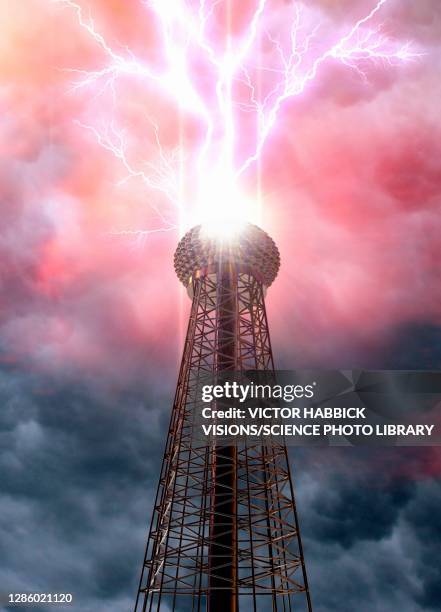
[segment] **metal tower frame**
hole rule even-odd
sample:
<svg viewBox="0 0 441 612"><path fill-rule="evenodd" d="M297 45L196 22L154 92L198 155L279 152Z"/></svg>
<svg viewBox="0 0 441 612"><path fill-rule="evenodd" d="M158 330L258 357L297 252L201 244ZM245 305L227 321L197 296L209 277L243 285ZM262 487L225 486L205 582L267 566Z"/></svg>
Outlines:
<svg viewBox="0 0 441 612"><path fill-rule="evenodd" d="M250 225L238 236L224 244L204 236L200 227L194 228L182 239L175 255L175 266L178 276L187 287L193 300L176 392L134 612L166 610L222 612L242 610L265 611L312 610L286 445L272 440L262 442L214 443L195 437L195 416L201 408L200 387L218 372L259 370L273 372L274 368L264 298L265 289L276 277L279 266L279 254L274 242L259 228Z"/></svg>

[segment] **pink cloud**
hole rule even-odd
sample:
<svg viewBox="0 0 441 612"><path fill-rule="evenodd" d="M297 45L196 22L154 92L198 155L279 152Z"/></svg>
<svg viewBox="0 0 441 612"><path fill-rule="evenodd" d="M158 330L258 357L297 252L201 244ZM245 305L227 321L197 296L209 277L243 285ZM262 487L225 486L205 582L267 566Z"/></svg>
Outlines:
<svg viewBox="0 0 441 612"><path fill-rule="evenodd" d="M438 62L439 54L435 30L438 11L430 21L427 3L422 3L417 15L392 3L386 12L388 28L396 35L430 45L430 55L404 68L370 65L365 82L352 70L331 64L300 98L286 104L264 152L262 170L265 227L278 242L282 255L282 273L267 295L275 348L291 356L301 353L314 362L354 344L369 353L392 340L396 326L415 321L441 323L441 301L439 277L440 194L441 184ZM35 0L32 21L18 5L9 14L3 48L5 60L2 77L7 84L1 95L0 154L3 163L2 214L5 222L0 241L2 283L8 289L0 313L0 332L7 354L51 370L68 369L128 377L141 374L144 362L166 364L175 353L183 331L180 290L172 268L172 257L179 233L153 234L142 247L108 236L113 229L154 228L161 223L151 206L159 201L135 179L118 186L125 173L119 161L97 144L94 136L73 122L110 113L89 91L74 93L71 86L76 76L62 68L96 68L102 64L102 54L90 41L67 8L53 7ZM142 3L91 2L96 21L108 36L142 53L155 55L157 31L146 19ZM147 128L143 114L148 106L160 117L163 138L172 146L178 137L179 121L170 104L128 82L119 111L135 132ZM324 2L315 4L341 27L365 4ZM190 120L182 132L189 150L201 135Z"/></svg>

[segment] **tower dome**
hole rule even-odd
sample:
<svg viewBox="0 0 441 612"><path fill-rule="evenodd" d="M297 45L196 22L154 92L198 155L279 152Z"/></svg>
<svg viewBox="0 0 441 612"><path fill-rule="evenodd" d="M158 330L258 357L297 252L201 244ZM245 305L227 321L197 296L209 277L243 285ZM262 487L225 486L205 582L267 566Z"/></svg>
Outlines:
<svg viewBox="0 0 441 612"><path fill-rule="evenodd" d="M257 226L252 224L247 224L240 232L234 233L229 237L221 239L205 233L201 225L196 226L189 230L180 241L174 256L174 267L179 280L187 287L194 275L208 273L219 268L220 264L230 263L234 265L238 271L248 271L267 287L275 280L280 266L280 256L277 246L270 236Z"/></svg>

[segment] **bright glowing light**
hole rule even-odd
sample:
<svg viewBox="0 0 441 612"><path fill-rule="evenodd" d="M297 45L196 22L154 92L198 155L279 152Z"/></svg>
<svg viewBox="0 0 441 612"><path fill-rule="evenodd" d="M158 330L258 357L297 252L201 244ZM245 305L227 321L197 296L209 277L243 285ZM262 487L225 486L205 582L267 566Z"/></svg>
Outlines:
<svg viewBox="0 0 441 612"><path fill-rule="evenodd" d="M212 238L216 238L226 240L235 236L241 232L241 231L249 221L249 217L244 211L243 203L238 201L236 211L229 211L227 206L227 210L211 208L206 208L202 217L201 230L202 235Z"/></svg>
<svg viewBox="0 0 441 612"><path fill-rule="evenodd" d="M78 78L73 87L75 91L87 89L90 109L78 124L89 130L99 144L119 161L125 174L122 180L139 180L153 194L149 202L165 232L180 226L182 232L191 224L201 223L213 231L230 232L246 220L256 222L257 207L241 196L244 178L255 183L256 203L260 195L260 184L254 163L260 158L283 105L304 93L326 65L338 63L345 65L363 80L368 81L372 66L390 66L408 62L423 55L408 41L394 41L387 37L382 23L376 22L388 0L366 1L369 6L364 17L339 29L306 3L296 2L285 6L275 0L255 0L254 8L243 8L242 28L225 28L225 10L230 0L142 0L148 20L156 25L161 42L155 46L155 60L140 59L129 48L110 43L99 30L86 4L68 0L51 0L55 4L71 9L78 23L104 58L101 67L91 71L70 69ZM201 136L183 150L181 141L165 147L161 137L161 120L167 123L170 115L147 117L147 132L133 128L133 121L121 126L127 79L144 84L156 99L163 99L174 104L182 124L186 121L197 124ZM147 236L152 230L131 229L131 235ZM141 143L144 143L145 157L140 157ZM218 178L217 168L222 168L222 182Z"/></svg>
<svg viewBox="0 0 441 612"><path fill-rule="evenodd" d="M197 204L193 218L189 220L191 225L201 224L203 235L224 239L237 235L248 221L260 225L259 206L257 200L247 196L236 189L227 172L222 172L215 176L209 176L202 182Z"/></svg>
<svg viewBox="0 0 441 612"><path fill-rule="evenodd" d="M223 242L226 242L238 235L242 231L246 224L246 220L240 221L234 218L222 217L215 217L212 221L202 224L201 232L201 236L216 239Z"/></svg>

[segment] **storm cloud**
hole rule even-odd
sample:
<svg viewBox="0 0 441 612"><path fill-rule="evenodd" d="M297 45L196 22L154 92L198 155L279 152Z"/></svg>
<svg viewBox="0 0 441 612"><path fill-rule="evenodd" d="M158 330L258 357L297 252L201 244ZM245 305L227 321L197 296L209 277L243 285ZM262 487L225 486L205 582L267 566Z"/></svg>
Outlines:
<svg viewBox="0 0 441 612"><path fill-rule="evenodd" d="M41 0L1 4L0 125L0 591L73 591L77 612L119 612L133 607L190 304L173 273L172 258L179 231L164 228L154 197L139 180L126 180L122 163L77 122L109 117L110 109L88 90L75 91L76 69L96 70L104 62L102 53L79 26L72 9ZM301 96L284 104L259 165L264 228L274 237L281 251L282 265L279 277L268 292L267 304L277 367L440 369L441 282L440 275L441 195L440 44L441 8L436 0L390 1L384 5L376 23L391 40L413 43L420 56L404 66L379 62L362 64L363 74L330 60ZM349 612L422 612L440 609L441 457L438 449L313 448L292 450L292 464L314 610ZM145 2L90 0L89 4L98 30L120 48L155 57L158 35L146 17ZM160 115L165 142L172 147L180 134L191 149L198 133L191 121L181 134L175 108L139 84L125 83L118 110L134 136L133 150L150 151L152 134L145 117L147 108ZM375 4L366 0L318 0L301 6L320 20L325 37L343 31ZM271 25L282 28L295 3L274 0ZM137 242L131 236L114 233L146 228L163 230Z"/></svg>

